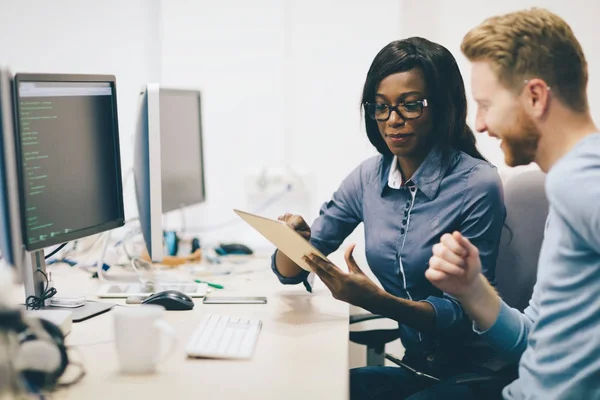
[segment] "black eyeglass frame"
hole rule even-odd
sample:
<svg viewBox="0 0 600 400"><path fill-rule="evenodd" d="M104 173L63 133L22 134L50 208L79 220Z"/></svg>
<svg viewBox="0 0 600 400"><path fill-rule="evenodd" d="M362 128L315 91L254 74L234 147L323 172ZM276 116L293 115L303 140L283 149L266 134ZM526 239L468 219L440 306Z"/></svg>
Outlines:
<svg viewBox="0 0 600 400"><path fill-rule="evenodd" d="M412 120L417 119L421 117L423 113L423 109L429 106L427 99L418 100L407 102L402 102L394 106L386 104L365 102L363 104L366 114L372 119L376 121L383 122L387 121L391 116L393 110L404 120ZM420 112L418 116L414 117L407 117L400 111L399 107L403 107L407 104L420 104ZM376 118L374 111L370 113L369 108L377 106L377 105L381 105L386 107L388 111L387 113L387 117L383 118Z"/></svg>

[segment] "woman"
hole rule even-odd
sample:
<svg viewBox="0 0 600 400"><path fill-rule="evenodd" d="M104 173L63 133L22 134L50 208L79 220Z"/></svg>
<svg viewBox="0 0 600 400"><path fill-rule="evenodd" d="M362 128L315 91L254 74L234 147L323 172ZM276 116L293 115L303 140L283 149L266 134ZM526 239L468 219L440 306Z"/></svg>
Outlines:
<svg viewBox="0 0 600 400"><path fill-rule="evenodd" d="M479 247L486 277L493 282L498 245L505 217L501 181L495 168L486 161L476 148L474 135L466 123L467 108L464 84L455 59L445 47L422 38L415 37L390 43L377 54L368 72L362 96L367 136L380 154L363 162L343 182L330 201L324 204L311 229L300 216L287 214L279 218L292 226L325 255L335 251L360 222L364 223L366 253L368 264L384 288L380 288L361 272L352 257L352 247L345 253L350 273L344 273L334 265L314 257L307 260L313 270L331 290L336 298L398 321L401 339L406 351L403 361L417 370L441 378L467 371L481 354L467 347L474 341L470 323L458 302L433 287L424 276L434 245L444 233L459 230ZM366 367L351 370L351 398L400 399L431 385L435 381L416 376L404 368ZM273 256L273 269L283 284L303 283L310 291L309 274L277 250Z"/></svg>

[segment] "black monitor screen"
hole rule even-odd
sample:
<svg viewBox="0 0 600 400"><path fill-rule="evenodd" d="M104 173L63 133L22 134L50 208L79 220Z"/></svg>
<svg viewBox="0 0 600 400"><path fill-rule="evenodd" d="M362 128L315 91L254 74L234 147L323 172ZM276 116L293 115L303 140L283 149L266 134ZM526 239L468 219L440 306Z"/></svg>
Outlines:
<svg viewBox="0 0 600 400"><path fill-rule="evenodd" d="M20 162L20 183L24 244L29 251L90 235L122 225L124 221L115 85L113 80L76 81L68 76L54 76L55 82L50 75L36 81L34 76L16 75L17 134Z"/></svg>

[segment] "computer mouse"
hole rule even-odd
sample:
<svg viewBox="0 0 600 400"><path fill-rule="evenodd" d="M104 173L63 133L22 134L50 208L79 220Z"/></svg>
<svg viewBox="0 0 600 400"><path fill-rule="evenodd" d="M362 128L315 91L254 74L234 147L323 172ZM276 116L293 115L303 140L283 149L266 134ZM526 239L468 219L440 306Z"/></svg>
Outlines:
<svg viewBox="0 0 600 400"><path fill-rule="evenodd" d="M219 255L229 255L234 254L249 255L253 254L253 250L247 246L239 243L229 243L227 244L223 243L218 246L215 250Z"/></svg>
<svg viewBox="0 0 600 400"><path fill-rule="evenodd" d="M194 308L194 303L192 299L187 295L183 293L176 290L165 290L167 291L158 292L153 294L144 300L141 304L154 304L163 306L167 310L190 310Z"/></svg>

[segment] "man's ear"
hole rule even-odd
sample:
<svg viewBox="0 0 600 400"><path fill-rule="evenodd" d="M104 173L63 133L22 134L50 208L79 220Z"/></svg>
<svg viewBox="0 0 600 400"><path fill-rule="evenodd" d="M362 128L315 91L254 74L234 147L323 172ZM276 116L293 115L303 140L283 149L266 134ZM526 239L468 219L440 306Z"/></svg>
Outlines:
<svg viewBox="0 0 600 400"><path fill-rule="evenodd" d="M551 89L544 80L537 78L536 78L525 81L524 95L526 102L526 107L529 114L533 117L541 117L545 114L549 107L551 98Z"/></svg>

